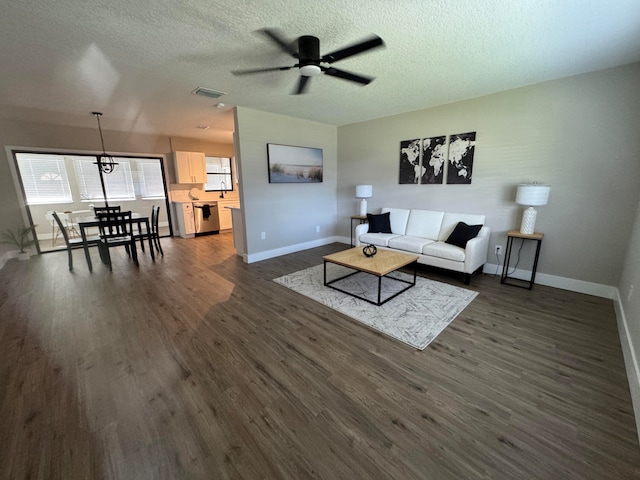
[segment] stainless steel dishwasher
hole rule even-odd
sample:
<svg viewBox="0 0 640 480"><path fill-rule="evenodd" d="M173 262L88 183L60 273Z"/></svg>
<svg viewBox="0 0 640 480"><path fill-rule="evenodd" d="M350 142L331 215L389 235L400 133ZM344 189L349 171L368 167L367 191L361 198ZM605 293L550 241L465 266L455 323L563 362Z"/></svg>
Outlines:
<svg viewBox="0 0 640 480"><path fill-rule="evenodd" d="M217 202L193 202L193 208L195 223L195 236L199 236L213 234L219 234L220 226Z"/></svg>

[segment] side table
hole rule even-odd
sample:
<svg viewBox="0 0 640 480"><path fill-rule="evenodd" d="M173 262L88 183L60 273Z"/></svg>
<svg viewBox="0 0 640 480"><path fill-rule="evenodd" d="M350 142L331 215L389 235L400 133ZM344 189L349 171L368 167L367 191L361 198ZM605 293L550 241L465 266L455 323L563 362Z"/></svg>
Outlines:
<svg viewBox="0 0 640 480"><path fill-rule="evenodd" d="M358 219L359 223L359 224L366 223L367 221L367 216L365 215L352 215L351 218L351 247L355 246L354 245L354 230L353 221Z"/></svg>
<svg viewBox="0 0 640 480"><path fill-rule="evenodd" d="M541 245L544 235L543 233L523 234L516 230L512 230L507 233L507 243L505 256L505 260L501 277L501 284L506 284L524 288L532 289L534 283ZM507 279L522 281L523 280L508 276L509 266L513 243L514 238L520 238L524 244L524 240L532 240L537 242L536 251L531 276L527 286L513 283L508 283Z"/></svg>

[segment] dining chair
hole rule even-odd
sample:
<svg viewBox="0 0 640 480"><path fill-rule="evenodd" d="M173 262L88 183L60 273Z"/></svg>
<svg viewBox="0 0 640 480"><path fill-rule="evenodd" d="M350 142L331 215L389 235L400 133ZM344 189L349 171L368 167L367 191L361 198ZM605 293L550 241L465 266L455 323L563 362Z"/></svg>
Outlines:
<svg viewBox="0 0 640 480"><path fill-rule="evenodd" d="M60 220L64 221L65 227L67 231L69 238L76 238L80 237L80 233L78 229L78 224L73 222L72 216L72 212L63 212L59 214Z"/></svg>
<svg viewBox="0 0 640 480"><path fill-rule="evenodd" d="M152 208L149 226L151 230L147 231L147 226L143 223L138 223L138 230L135 234L135 238L140 240L140 245L143 252L145 251L145 240L147 241L150 239L156 251L163 255L162 248L160 244L158 225L160 207L153 205Z"/></svg>
<svg viewBox="0 0 640 480"><path fill-rule="evenodd" d="M59 231L63 237L67 248L69 271L73 271L73 261L72 250L75 249L83 248L84 244L82 238L70 238L66 229L62 222L62 221L57 212L53 211L52 210L51 215L58 227ZM96 235L94 236L87 236L86 240L89 245L97 245L100 241L100 237Z"/></svg>
<svg viewBox="0 0 640 480"><path fill-rule="evenodd" d="M54 211L47 211L45 214L45 219L51 223L52 229L52 246L55 246L57 242L59 237L64 229L63 225L59 218L54 220Z"/></svg>
<svg viewBox="0 0 640 480"><path fill-rule="evenodd" d="M99 225L100 234L99 251L102 262L112 270L112 265L110 253L110 248L120 246L124 246L130 258L132 258L137 267L139 265L137 255L135 237L132 231L131 211L119 211L121 212L101 213L97 214Z"/></svg>
<svg viewBox="0 0 640 480"><path fill-rule="evenodd" d="M151 238L157 252L158 250L163 257L163 251L160 243L159 230L158 226L159 222L160 207L155 205L152 206L151 223Z"/></svg>

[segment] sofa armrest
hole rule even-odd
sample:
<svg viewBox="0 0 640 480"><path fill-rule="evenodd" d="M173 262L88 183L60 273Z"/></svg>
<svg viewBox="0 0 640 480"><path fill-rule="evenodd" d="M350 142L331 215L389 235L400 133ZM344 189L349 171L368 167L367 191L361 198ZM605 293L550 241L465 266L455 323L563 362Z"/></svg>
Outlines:
<svg viewBox="0 0 640 480"><path fill-rule="evenodd" d="M369 230L369 224L367 223L361 223L363 224L358 224L355 229L354 239L354 243L356 247L361 245L361 243L359 239L360 235L361 235L368 232Z"/></svg>
<svg viewBox="0 0 640 480"><path fill-rule="evenodd" d="M490 235L490 228L484 225L477 236L467 242L465 250L465 260L464 273L472 273L486 263L487 259Z"/></svg>

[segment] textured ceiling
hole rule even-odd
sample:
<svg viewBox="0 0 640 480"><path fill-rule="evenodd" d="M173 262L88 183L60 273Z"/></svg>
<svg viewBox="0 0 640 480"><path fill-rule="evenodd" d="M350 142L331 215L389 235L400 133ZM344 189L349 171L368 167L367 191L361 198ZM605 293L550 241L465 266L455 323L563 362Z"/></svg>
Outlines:
<svg viewBox="0 0 640 480"><path fill-rule="evenodd" d="M0 115L10 118L92 127L96 126L91 111L104 111L102 122L105 129L166 134L231 142L233 129L232 106L242 106L337 125L342 125L453 102L544 81L640 61L640 0L377 0L272 0L268 1L170 0L19 0L4 3L0 20ZM314 35L321 39L321 53L327 53L376 33L387 46L334 64L338 68L377 78L365 87L325 75L313 78L307 95L290 95L298 76L297 69L240 77L230 74L233 69L290 65L296 62L254 32L263 27L277 28L293 40L299 35ZM228 106L224 109L214 108L216 101L189 93L200 85L227 93L219 100ZM200 123L212 126L207 130L196 129Z"/></svg>

